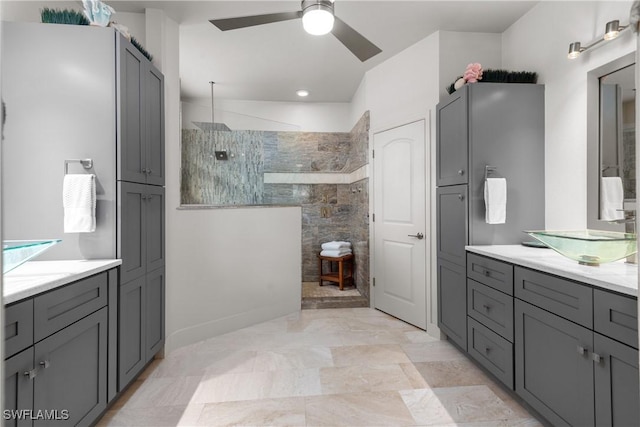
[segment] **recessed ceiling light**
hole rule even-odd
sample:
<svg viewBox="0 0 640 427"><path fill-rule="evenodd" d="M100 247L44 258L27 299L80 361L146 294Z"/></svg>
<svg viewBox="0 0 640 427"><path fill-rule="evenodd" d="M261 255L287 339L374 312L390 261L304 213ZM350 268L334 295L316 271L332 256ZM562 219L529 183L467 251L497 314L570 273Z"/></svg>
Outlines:
<svg viewBox="0 0 640 427"><path fill-rule="evenodd" d="M305 97L309 95L309 91L308 90L300 89L301 90L297 90L296 93L299 97Z"/></svg>

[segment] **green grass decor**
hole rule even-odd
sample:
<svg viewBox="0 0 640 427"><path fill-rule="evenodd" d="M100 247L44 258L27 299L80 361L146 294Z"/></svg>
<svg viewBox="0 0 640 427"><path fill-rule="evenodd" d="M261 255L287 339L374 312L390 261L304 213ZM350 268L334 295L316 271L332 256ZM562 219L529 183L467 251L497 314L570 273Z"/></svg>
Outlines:
<svg viewBox="0 0 640 427"><path fill-rule="evenodd" d="M57 9L43 8L41 11L41 22L44 23L67 24L72 25L89 25L89 21L83 13L73 10L66 10L68 9L61 10Z"/></svg>
<svg viewBox="0 0 640 427"><path fill-rule="evenodd" d="M490 69L483 71L483 78L478 82L511 83L527 83L536 84L538 76L536 72L531 72L523 71L513 72L505 70L494 70Z"/></svg>
<svg viewBox="0 0 640 427"><path fill-rule="evenodd" d="M150 61L152 61L153 57L140 43L139 41L132 36L130 40L134 47L135 47Z"/></svg>

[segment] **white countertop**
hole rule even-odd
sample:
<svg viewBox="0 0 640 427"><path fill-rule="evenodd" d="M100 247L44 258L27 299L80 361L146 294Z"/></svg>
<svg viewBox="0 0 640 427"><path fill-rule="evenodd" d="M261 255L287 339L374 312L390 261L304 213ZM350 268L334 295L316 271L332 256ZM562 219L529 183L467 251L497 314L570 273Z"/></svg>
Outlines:
<svg viewBox="0 0 640 427"><path fill-rule="evenodd" d="M638 265L625 263L624 260L602 264L598 267L581 265L577 262L569 259L548 248L535 248L518 245L488 245L486 246L467 246L466 249L471 252L505 261L514 264L538 270L595 286L615 291L620 293L637 297L638 293Z"/></svg>
<svg viewBox="0 0 640 427"><path fill-rule="evenodd" d="M6 305L67 284L98 273L121 265L122 261L118 259L107 259L105 260L74 260L52 261L30 261L5 274L3 278L3 303Z"/></svg>

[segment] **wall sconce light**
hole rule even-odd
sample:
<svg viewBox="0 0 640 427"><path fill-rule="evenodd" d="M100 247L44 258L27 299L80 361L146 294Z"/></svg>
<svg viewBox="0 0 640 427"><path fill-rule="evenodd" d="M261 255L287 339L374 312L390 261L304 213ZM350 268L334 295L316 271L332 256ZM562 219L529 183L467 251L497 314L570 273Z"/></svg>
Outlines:
<svg viewBox="0 0 640 427"><path fill-rule="evenodd" d="M631 27L629 25L623 26L620 25L618 20L614 20L607 23L605 28L605 32L603 36L599 37L584 47L582 47L580 42L574 42L569 45L569 51L567 57L570 59L574 59L578 57L583 52L587 50L595 47L604 41L609 41L615 39L624 31Z"/></svg>

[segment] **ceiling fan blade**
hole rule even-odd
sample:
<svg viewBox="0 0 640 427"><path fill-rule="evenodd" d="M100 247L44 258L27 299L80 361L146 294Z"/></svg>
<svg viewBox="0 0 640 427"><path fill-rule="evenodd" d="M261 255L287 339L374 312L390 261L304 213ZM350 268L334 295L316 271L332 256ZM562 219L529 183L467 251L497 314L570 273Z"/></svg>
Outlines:
<svg viewBox="0 0 640 427"><path fill-rule="evenodd" d="M232 18L220 19L213 19L209 21L215 26L224 31L272 23L301 18L302 14L302 11L297 11L295 12L288 12L268 14Z"/></svg>
<svg viewBox="0 0 640 427"><path fill-rule="evenodd" d="M339 18L335 16L335 20L333 28L331 32L341 43L363 62L383 51Z"/></svg>

